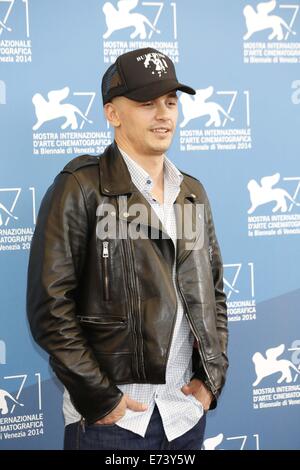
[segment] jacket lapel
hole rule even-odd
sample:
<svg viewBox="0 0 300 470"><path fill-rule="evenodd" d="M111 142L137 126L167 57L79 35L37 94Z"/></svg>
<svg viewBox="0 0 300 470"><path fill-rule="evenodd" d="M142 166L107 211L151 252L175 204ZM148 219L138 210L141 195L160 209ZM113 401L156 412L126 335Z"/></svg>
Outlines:
<svg viewBox="0 0 300 470"><path fill-rule="evenodd" d="M195 194L191 192L189 185L187 183L185 176L181 185L181 190L175 202L176 206L177 240L177 263L181 264L183 260L187 257L190 252L196 248L199 237L201 237L203 227L201 217L201 207L203 207Z"/></svg>
<svg viewBox="0 0 300 470"><path fill-rule="evenodd" d="M162 223L149 203L146 199L133 183L127 166L115 142L108 148L103 156L99 161L100 179L100 192L107 196L117 196L118 202L117 218L124 221L135 224L139 224L149 228L151 234L157 237L157 231L163 232L163 237L169 238L163 227Z"/></svg>
<svg viewBox="0 0 300 470"><path fill-rule="evenodd" d="M128 223L141 224L151 238L169 238L160 220L151 206L145 198L132 182L130 174L126 164L115 142L107 148L103 156L99 160L100 184L100 192L107 197L112 196L117 197L118 201L116 214L117 218ZM201 235L201 223L199 223L199 212L197 208L198 201L196 195L192 193L184 175L184 177L175 203L177 230L177 260L180 264L184 258L194 249L197 241Z"/></svg>

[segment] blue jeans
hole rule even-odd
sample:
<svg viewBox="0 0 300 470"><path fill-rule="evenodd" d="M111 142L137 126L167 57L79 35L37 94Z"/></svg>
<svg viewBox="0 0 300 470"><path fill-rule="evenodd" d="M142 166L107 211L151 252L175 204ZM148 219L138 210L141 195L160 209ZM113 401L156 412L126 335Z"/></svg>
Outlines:
<svg viewBox="0 0 300 470"><path fill-rule="evenodd" d="M79 421L65 427L64 450L167 450L200 450L203 442L206 420L206 415L203 416L194 427L182 435L170 442L167 440L158 408L155 405L146 433L144 437L120 427L115 424L109 425L85 425L85 430Z"/></svg>

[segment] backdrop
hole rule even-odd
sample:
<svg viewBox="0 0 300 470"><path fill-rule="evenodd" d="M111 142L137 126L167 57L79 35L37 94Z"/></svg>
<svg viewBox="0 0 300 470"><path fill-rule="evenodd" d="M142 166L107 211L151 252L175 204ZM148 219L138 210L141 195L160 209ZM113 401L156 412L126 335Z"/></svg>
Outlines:
<svg viewBox="0 0 300 470"><path fill-rule="evenodd" d="M205 186L211 201L224 263L225 286L228 295L230 339L229 348L230 366L228 380L217 409L209 413L204 449L299 449L300 373L299 267L300 201L299 135L300 113L300 3L296 1L174 0L157 1L127 0L104 2L96 0L0 0L0 93L1 141L0 204L1 313L0 324L0 449L59 449L63 446L62 389L49 368L47 355L31 340L25 313L26 275L30 243L40 202L46 189L63 166L75 156L83 153L98 154L112 141L112 130L103 118L100 88L102 73L119 54L135 48L153 46L169 55L175 61L179 79L197 89L196 97L184 96L180 97L178 127L169 156L179 168L199 178Z"/></svg>

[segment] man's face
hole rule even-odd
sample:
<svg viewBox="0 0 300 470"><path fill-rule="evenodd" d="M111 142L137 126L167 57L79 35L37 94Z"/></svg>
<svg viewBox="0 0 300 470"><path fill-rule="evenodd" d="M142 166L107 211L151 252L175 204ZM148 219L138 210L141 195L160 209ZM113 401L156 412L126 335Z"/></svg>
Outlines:
<svg viewBox="0 0 300 470"><path fill-rule="evenodd" d="M124 97L118 97L106 106L106 116L112 112L114 115L114 122L109 119L115 127L115 137L118 145L130 154L140 156L156 156L161 155L166 152L170 145L175 131L178 114L178 99L175 91L152 100L145 102L137 102Z"/></svg>

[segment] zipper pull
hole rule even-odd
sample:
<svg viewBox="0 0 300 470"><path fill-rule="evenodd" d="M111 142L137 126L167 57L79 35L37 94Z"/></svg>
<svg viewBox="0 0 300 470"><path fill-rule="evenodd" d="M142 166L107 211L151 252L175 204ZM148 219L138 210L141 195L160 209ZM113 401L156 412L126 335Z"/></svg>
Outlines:
<svg viewBox="0 0 300 470"><path fill-rule="evenodd" d="M102 257L104 258L108 258L109 256L108 246L109 242L108 241L104 241L103 244Z"/></svg>
<svg viewBox="0 0 300 470"><path fill-rule="evenodd" d="M80 421L80 425L82 429L82 432L85 433L85 419L82 417Z"/></svg>
<svg viewBox="0 0 300 470"><path fill-rule="evenodd" d="M210 263L212 263L213 259L213 248L210 244L209 246L209 250L208 248L209 254Z"/></svg>

